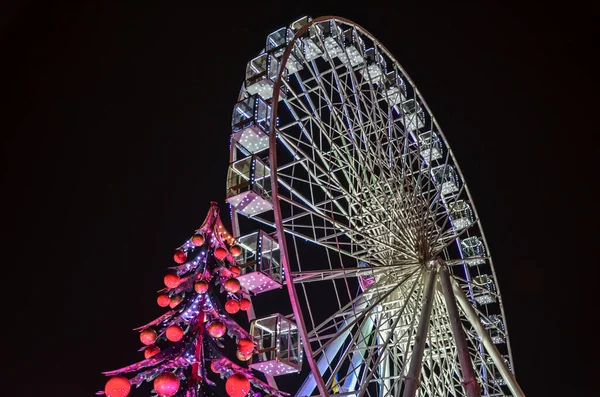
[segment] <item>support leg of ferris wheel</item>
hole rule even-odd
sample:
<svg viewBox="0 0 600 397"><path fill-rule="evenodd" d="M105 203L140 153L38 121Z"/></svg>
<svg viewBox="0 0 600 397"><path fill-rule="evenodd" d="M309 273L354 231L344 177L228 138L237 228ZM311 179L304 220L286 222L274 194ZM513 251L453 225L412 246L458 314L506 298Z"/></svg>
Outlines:
<svg viewBox="0 0 600 397"><path fill-rule="evenodd" d="M437 276L437 265L432 265L427 278L422 307L416 336L415 337L415 345L411 354L409 371L406 377L405 387L402 397L414 397L419 386L423 355L428 332L434 294L434 286Z"/></svg>
<svg viewBox="0 0 600 397"><path fill-rule="evenodd" d="M440 267L440 280L447 309L452 332L456 346L459 361L463 378L463 383L468 397L480 397L481 395L471 360L463 328L460 319L447 266L443 262Z"/></svg>
<svg viewBox="0 0 600 397"><path fill-rule="evenodd" d="M452 288L457 300L469 321L482 341L484 347L490 356L493 362L500 372L501 375L514 397L525 397L525 395L516 381L514 376L509 369L503 358L496 348L488 333L484 328L479 319L479 317L471 305L471 303L456 282L452 282Z"/></svg>
<svg viewBox="0 0 600 397"><path fill-rule="evenodd" d="M380 386L380 396L392 395L392 383L390 378L391 374L391 362L390 358L386 352L386 356L379 364L379 371L381 375L382 379ZM379 335L380 343L385 345L385 341L389 341L391 331L388 329L384 330L380 330ZM381 316L382 321L384 316Z"/></svg>

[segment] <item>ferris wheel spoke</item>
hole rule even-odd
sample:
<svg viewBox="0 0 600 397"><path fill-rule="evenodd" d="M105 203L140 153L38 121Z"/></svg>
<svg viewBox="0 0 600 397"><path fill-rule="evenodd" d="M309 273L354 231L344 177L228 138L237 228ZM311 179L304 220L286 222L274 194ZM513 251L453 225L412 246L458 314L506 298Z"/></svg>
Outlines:
<svg viewBox="0 0 600 397"><path fill-rule="evenodd" d="M432 211L435 214L440 218L442 224L438 226L439 220L431 223L437 226L431 233L430 244L434 249L433 250L436 254L446 248L463 234L467 233L469 227L465 228L456 232L453 227L450 227L450 217L447 209L442 204L442 200L437 200L435 207ZM462 185L455 197L459 197L463 190L465 185ZM472 223L473 224L477 223L475 219Z"/></svg>
<svg viewBox="0 0 600 397"><path fill-rule="evenodd" d="M470 338L478 343L473 345L479 347L477 352L481 357L481 365L486 370L485 377L480 379L490 388L494 389L501 386L506 385L515 396L525 396L516 382L510 368L509 355L501 355L489 333L484 327L485 319L482 323L483 314L479 311L470 303L465 295L456 282L452 282L452 287L459 307L463 316L467 319L472 332L465 328L465 332L472 337Z"/></svg>
<svg viewBox="0 0 600 397"><path fill-rule="evenodd" d="M351 131L356 130L360 132L353 141L356 148L360 150L359 153L366 153L367 157L370 161L366 163L362 161L358 164L366 164L365 172L373 177L385 180L390 180L391 174L385 175L389 167L381 163L381 151L377 151L376 145L380 143L382 138L381 134L377 134L385 127L378 127L376 123L371 119L370 115L363 113L360 101L364 97L356 94L356 83L354 74L350 74L350 84L343 82L339 75L336 75L336 84L345 86L344 92L352 91L352 97L353 101L346 95L342 103L344 106L344 112L347 118L355 121L357 128L351 128ZM379 174L374 171L379 170Z"/></svg>
<svg viewBox="0 0 600 397"><path fill-rule="evenodd" d="M366 318L363 326L360 331L360 334L361 342L354 342L357 346L355 351L350 354L350 361L347 372L339 381L342 385L342 390L347 391L352 391L356 389L356 385L361 372L365 372L365 356L367 347L370 340L373 336L372 330L373 326L373 321L371 317ZM340 359L339 364L343 363Z"/></svg>
<svg viewBox="0 0 600 397"><path fill-rule="evenodd" d="M309 185L311 189L314 188L323 190L331 203L335 204L340 211L340 215L344 215L352 223L352 218L348 216L344 207L339 204L339 198L337 201L327 189L333 183L337 183L337 191L346 194L338 196L344 198L349 202L354 201L352 196L340 182L336 176L335 172L345 170L341 167L335 170L327 169L327 162L322 165L309 160L310 156L301 150L298 146L294 147L293 142L298 140L293 137L288 137L282 134L281 138L283 143L293 153L296 158L301 158L308 159L301 164L308 174L308 179L305 179L305 183ZM288 180L287 185L291 185L292 179L283 172L280 176L285 179L286 175ZM311 201L299 195L303 202L309 203Z"/></svg>
<svg viewBox="0 0 600 397"><path fill-rule="evenodd" d="M294 283L308 283L313 282L335 280L335 279L355 277L377 277L384 273L388 273L395 268L400 269L407 269L407 264L391 264L384 266L353 267L346 267L338 269L329 269L291 272L290 277ZM418 263L411 264L416 267Z"/></svg>
<svg viewBox="0 0 600 397"><path fill-rule="evenodd" d="M344 133L342 137L346 136L354 137L350 142L357 142L366 135L363 127L365 123L364 120L359 120L358 127L363 133L359 135L355 135L354 132L355 129L351 127L344 129ZM348 111L347 100L345 103L346 95L343 95L345 91L342 86L342 89L338 89L339 96L342 101L341 104L344 112L348 115ZM365 160L364 155L360 156L364 149L361 147L353 146L358 149L357 153L360 161L359 164L364 164ZM341 86L340 82L340 78L335 68L334 67L332 74L336 76L336 85ZM332 109L336 109L331 99L327 98L324 98L325 100ZM322 93L328 91L323 87L325 80L320 78L321 89ZM329 91L334 91L334 84L332 83L329 85L333 88ZM370 145L364 145L366 149L370 149ZM371 157L367 156L367 161ZM325 96L321 96L319 99L323 98ZM334 112L335 114L339 114L339 112ZM345 155L345 159L349 158ZM354 111L353 114L357 114ZM372 153L366 153L369 154L374 154ZM370 167L372 170L373 166ZM349 119L348 117L345 119Z"/></svg>
<svg viewBox="0 0 600 397"><path fill-rule="evenodd" d="M443 232L434 232L433 235L428 235L430 243L429 243L433 257L437 256L441 252L448 247L464 234L467 230L460 231L457 233L454 229L450 228Z"/></svg>
<svg viewBox="0 0 600 397"><path fill-rule="evenodd" d="M501 377L499 373L500 372L489 357L487 359L483 353L483 347L480 339L474 330L465 329L465 334L469 343L473 347L470 352L472 357L475 371L478 381L483 387L483 394L491 395L503 393L501 387L504 381Z"/></svg>
<svg viewBox="0 0 600 397"><path fill-rule="evenodd" d="M396 219L403 219L403 217L396 217ZM402 241L402 239L400 239L398 240ZM377 198L374 199L377 200ZM313 172L313 174L314 174L314 173ZM358 179L358 178L357 177L357 179ZM392 215L393 215L393 214L392 213Z"/></svg>
<svg viewBox="0 0 600 397"><path fill-rule="evenodd" d="M353 180L359 180L361 177L353 177L348 174L353 172L353 175L356 175L356 170L351 164L347 163L345 167L343 166L344 162L339 158L339 153L335 153L340 150L337 145L333 145L330 139L329 145L331 145L331 150L325 153L321 151L318 152L318 156L323 164L323 168L330 168L327 166L330 164L339 164L336 171L343 171L344 180L349 182L345 183L346 186L352 186ZM340 186L342 185L337 177L335 172L332 173L330 169L325 172L321 170L323 175L325 175L329 178L333 177ZM334 130L324 130L331 132ZM349 158L346 154L345 159ZM334 152L334 156L330 155ZM304 152L303 154L305 157L306 155ZM292 136L290 139L294 139ZM313 150L315 149L313 144Z"/></svg>
<svg viewBox="0 0 600 397"><path fill-rule="evenodd" d="M421 285L415 282L411 287L410 292L401 293L404 297L402 306L397 308L392 312L379 311L374 313L370 316L377 325L371 334L377 336L372 339L372 343L368 347L359 346L355 349L349 348L346 352L345 359L352 356L352 361L356 361L359 356L361 360L361 368L377 368L385 365L386 360L390 358L396 342L393 341L394 335L398 335L398 324L405 318L415 313L415 308L410 306L416 302L409 298ZM356 395L360 396L364 395L370 395L367 388L371 383L376 372L379 378L383 377L386 381L401 380L400 376L387 374L383 372L362 370L361 372L355 370L349 380L345 385L354 388L357 383L362 387ZM360 380L359 382L356 375L360 375ZM401 336L409 332L407 329Z"/></svg>
<svg viewBox="0 0 600 397"><path fill-rule="evenodd" d="M383 191L383 197L388 197L387 201L389 204L389 197L393 197L393 193L394 191L398 192L403 190L405 184L403 180L393 176L396 175L402 175L402 170L397 168L395 162L390 162L385 157L385 151L379 150L378 162L377 166L383 170L387 170L386 180L390 182L390 187L389 191ZM394 206L390 207L394 219L399 219L403 220L408 218L413 221L410 227L414 229L415 227L415 220L418 218L410 218L405 216L399 209ZM372 124L381 124L386 126L380 130L385 130L387 126L388 122L379 108L379 118ZM377 144L380 144L386 137L386 135L377 136ZM365 108L371 105L370 103L365 103ZM402 131L399 128L397 132L403 135ZM366 97L361 96L362 100ZM396 148L399 150L402 148Z"/></svg>
<svg viewBox="0 0 600 397"><path fill-rule="evenodd" d="M356 328L357 331L351 334L345 347L338 359L333 359L329 360L330 374L327 381L327 387L331 389L334 380L339 384L345 385L349 382L352 382L364 367L364 359L368 352L368 348L370 341L373 337L373 328L374 324L371 316L366 316ZM344 374L341 370L343 366L349 366ZM325 352L324 356L329 358Z"/></svg>
<svg viewBox="0 0 600 397"><path fill-rule="evenodd" d="M360 87L364 84L354 83L355 97L359 99L358 103L362 109L369 109L369 114L361 110L361 114L365 117L369 119L369 123L375 136L374 140L377 156L378 166L382 168L390 170L390 176L396 175L400 171L394 155L403 151L401 147L394 147L395 150L383 150L383 146L387 143L391 147L399 142L404 142L404 140L399 140L398 138L390 139L393 135L388 132L395 127L395 131L400 138L404 137L404 133L394 121L390 114L384 112L384 109L377 105L378 100L376 92L371 82L367 82L369 89L364 90ZM360 90L365 94L360 95L355 91Z"/></svg>
<svg viewBox="0 0 600 397"><path fill-rule="evenodd" d="M337 378L338 383L342 384L342 390L354 390L354 386L365 367L365 356L372 354L373 348L370 342L372 338L373 317L369 315L363 317L360 322L359 328L353 327L360 331L351 333L352 328L339 332L337 337L331 343L324 347L324 349L318 356L318 366L321 374L327 374L327 385L331 389L333 379ZM315 385L310 376L297 395L302 396L314 388ZM349 364L345 374L339 374L340 366L345 363ZM364 296L357 297L363 306L364 304ZM344 395L344 393L337 393L334 395ZM349 338L348 342L344 343Z"/></svg>
<svg viewBox="0 0 600 397"><path fill-rule="evenodd" d="M337 312L332 314L329 319L314 327L314 329L308 333L308 336L319 340L320 347L312 353L316 355L332 343L337 334L341 334L355 326L357 322L374 311L399 288L409 280L415 280L415 274L420 270L418 269L409 273L402 279L394 285L386 285L383 294L380 288L374 287L371 291L368 289L348 304L347 304ZM328 334L328 340L323 344L318 332L328 331L330 330L336 332ZM337 318L342 318L345 324L341 329L337 329ZM374 295L378 298L371 302L370 296Z"/></svg>
<svg viewBox="0 0 600 397"><path fill-rule="evenodd" d="M308 213L308 211L334 225L337 230L347 230L352 232L354 239L350 234L347 236L356 242L356 235L361 240L368 240L372 244L381 245L379 241L375 239L373 233L366 233L370 230L364 227L360 230L352 229L345 224L335 219L336 212L330 210L318 208L314 206L311 208L301 205L295 201L287 199L285 195L279 198L300 209L293 218L286 218L286 222L292 220L297 221L298 218L303 217ZM412 247L410 247L403 241L410 240L410 237L402 239L401 235L395 235L397 245L404 247L401 254L408 256L414 256L412 252ZM292 189L288 186L289 191L303 202L311 206L310 200L298 193L296 189ZM411 233L411 229L408 228L399 230L405 234ZM390 228L385 229L386 236L390 236ZM330 213L334 216L329 217L322 213L326 211ZM391 248L389 244L383 244L387 249ZM301 227L299 223L295 222L294 226ZM279 181L283 184L287 186L287 182ZM373 223L379 222L378 220L374 220ZM378 227L384 227L377 223ZM311 224L306 226L310 228ZM350 201L350 198L346 201ZM397 250L401 247L397 247Z"/></svg>
<svg viewBox="0 0 600 397"><path fill-rule="evenodd" d="M296 106L297 109L301 109L305 114L310 115L312 122L322 130L329 133L324 136L329 138L328 144L332 145L335 144L339 147L346 147L339 142L346 144L355 140L353 130L347 124L342 110L338 108L330 96L334 94L343 99L343 95L332 83L330 92L324 87L325 81L320 79L312 79L317 82L317 86L308 90L308 93L302 97L304 101L300 102L300 106ZM331 113L331 122L335 125L332 125L328 128L323 128L325 122L321 119L319 109L324 106L315 105L314 100L320 102L324 102L326 106ZM306 83L297 75L296 77L299 85L306 91ZM366 157L362 161L369 161ZM357 155L361 156L360 151ZM308 69L313 71L312 67Z"/></svg>
<svg viewBox="0 0 600 397"><path fill-rule="evenodd" d="M403 251L397 246L395 246L371 234L367 234L350 227L341 221L334 218L323 213L323 210L319 209L314 206L310 207L288 198L283 195L279 197L280 201L284 202L298 209L300 213L306 213L313 217L320 219L330 226L327 230L338 232L343 231L346 236L353 242L360 245L367 241L371 246L375 246L385 251L399 252L404 255L411 257L413 252L407 250ZM325 246L329 246L321 241L315 236L304 235L304 238ZM301 223L295 222L293 225L285 224L286 232L291 225L295 228L301 227ZM294 197L303 197L294 189L290 189ZM314 229L313 224L311 223L306 225L306 229ZM330 246L333 249L340 251L339 247L334 246ZM303 198L302 201L310 203L309 199ZM299 218L296 216L293 221L298 221ZM368 261L371 258L360 258ZM414 259L417 260L416 256Z"/></svg>
<svg viewBox="0 0 600 397"><path fill-rule="evenodd" d="M376 368L380 366L385 358L389 358L390 351L394 345L400 345L404 339L408 346L416 335L415 325L419 310L419 297L423 292L424 285L419 282L419 288L412 288L411 291L404 295L404 303L402 307L402 313L392 313L388 317L389 328L386 329L381 326L385 322L380 322L380 327L378 330L378 334L382 335L383 347L378 348L378 354L372 354L366 364L372 368ZM391 378L385 378L385 374L378 373L377 371L365 371L361 380L361 388L360 393L364 393L372 380L376 375L380 380L397 381L401 378L397 376ZM401 356L406 356L408 350L406 348ZM399 340L392 342L392 338ZM408 316L401 314L406 312ZM410 307L411 311L405 310Z"/></svg>

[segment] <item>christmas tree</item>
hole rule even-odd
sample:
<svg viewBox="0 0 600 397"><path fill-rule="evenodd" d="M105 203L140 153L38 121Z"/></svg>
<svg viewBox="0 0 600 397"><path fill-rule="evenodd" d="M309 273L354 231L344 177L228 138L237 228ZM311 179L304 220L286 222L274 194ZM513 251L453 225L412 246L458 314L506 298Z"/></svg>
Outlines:
<svg viewBox="0 0 600 397"><path fill-rule="evenodd" d="M277 396L287 396L255 376L245 364L256 351L255 342L247 330L241 326L237 317L250 308L251 303L243 291L237 278L241 271L235 259L242 251L220 221L218 203L211 202L209 211L203 223L188 240L175 251L174 260L177 265L169 268L169 272L164 276L165 289L158 291L157 305L168 309L164 314L147 324L135 329L140 332L140 339L145 359L133 364L116 370L104 372L109 377L104 390L96 394L105 394L109 397L124 397L129 395L132 386L138 387L145 382L153 382L154 394L160 397L197 397L210 395L209 391L223 387L229 396L236 397L270 394Z"/></svg>

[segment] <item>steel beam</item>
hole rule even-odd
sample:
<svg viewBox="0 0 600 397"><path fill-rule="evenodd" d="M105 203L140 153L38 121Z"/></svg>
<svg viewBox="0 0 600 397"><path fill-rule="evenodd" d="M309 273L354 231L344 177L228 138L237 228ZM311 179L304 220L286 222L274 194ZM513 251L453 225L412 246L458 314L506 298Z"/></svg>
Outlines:
<svg viewBox="0 0 600 397"><path fill-rule="evenodd" d="M490 336L483 326L479 317L471 305L471 303L456 282L452 282L452 286L453 290L459 304L465 313L467 318L475 330L482 342L484 347L490 356L493 362L500 372L501 375L512 393L514 397L525 397L525 395L516 381L515 377L509 369L503 358L492 341Z"/></svg>
<svg viewBox="0 0 600 397"><path fill-rule="evenodd" d="M423 354L428 333L434 295L434 287L437 275L437 269L434 267L429 273L427 277L422 309L420 314L417 332L415 339L415 345L411 354L409 371L405 383L405 388L403 392L403 397L415 397L417 389L419 388Z"/></svg>

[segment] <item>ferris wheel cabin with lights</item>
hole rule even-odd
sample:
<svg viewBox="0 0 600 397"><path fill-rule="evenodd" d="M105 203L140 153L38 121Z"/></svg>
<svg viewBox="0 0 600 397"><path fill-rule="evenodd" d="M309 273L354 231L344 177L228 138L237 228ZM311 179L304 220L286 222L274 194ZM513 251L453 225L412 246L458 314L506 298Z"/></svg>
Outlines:
<svg viewBox="0 0 600 397"><path fill-rule="evenodd" d="M233 233L242 251L238 261L243 273L238 276L243 289L256 298L287 291L291 309L287 314L248 312L259 353L250 360L249 368L263 373L270 385L276 386L279 378L301 376L297 390L285 390L293 395L406 396L422 395L485 396L524 396L515 378L502 303L489 250L471 196L445 137L419 91L392 55L366 29L340 17L303 18L268 35L264 49L248 63L238 101L234 106L226 198L231 210ZM334 297L332 306L325 296Z"/></svg>

